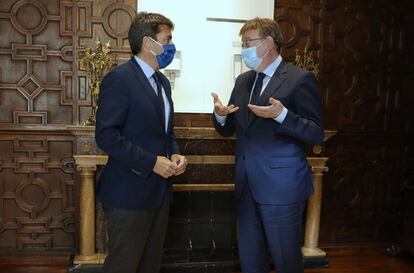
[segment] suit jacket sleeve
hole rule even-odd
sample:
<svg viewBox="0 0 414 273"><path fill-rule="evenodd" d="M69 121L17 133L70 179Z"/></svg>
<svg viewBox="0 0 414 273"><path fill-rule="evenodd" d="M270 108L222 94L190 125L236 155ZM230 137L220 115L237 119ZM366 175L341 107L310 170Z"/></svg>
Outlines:
<svg viewBox="0 0 414 273"><path fill-rule="evenodd" d="M170 136L171 142L171 154L180 154L180 151L179 146L176 140L176 137L172 129L171 132ZM171 114L173 114L172 112Z"/></svg>
<svg viewBox="0 0 414 273"><path fill-rule="evenodd" d="M104 78L101 85L96 122L96 132L95 137L97 145L113 159L120 162L130 169L140 172L144 175L148 175L153 170L157 157L156 155L149 152L134 143L122 134L121 131L128 114L129 101L128 96L128 91L123 82L123 77L115 70L111 70Z"/></svg>
<svg viewBox="0 0 414 273"><path fill-rule="evenodd" d="M324 134L321 119L321 110L320 99L316 89L316 79L312 73L308 72L305 76L300 79L295 91L294 100L294 106L288 109L287 115L282 123L278 128L276 132L278 134L287 135L296 139L309 145L316 145L323 142Z"/></svg>
<svg viewBox="0 0 414 273"><path fill-rule="evenodd" d="M235 132L234 119L234 113L227 115L225 124L223 125L220 124L216 119L214 113L213 113L212 117L214 126L217 131L220 135L224 137L228 137L233 136Z"/></svg>

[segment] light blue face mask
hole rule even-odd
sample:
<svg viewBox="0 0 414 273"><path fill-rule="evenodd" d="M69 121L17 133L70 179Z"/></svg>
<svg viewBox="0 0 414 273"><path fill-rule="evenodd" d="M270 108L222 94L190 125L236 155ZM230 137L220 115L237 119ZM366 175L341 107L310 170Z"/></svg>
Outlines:
<svg viewBox="0 0 414 273"><path fill-rule="evenodd" d="M255 70L259 67L263 60L263 58L271 51L269 51L262 57L258 57L257 52L257 47L261 46L264 42L264 41L255 47L246 48L242 49L241 55L244 62L246 66L253 70Z"/></svg>
<svg viewBox="0 0 414 273"><path fill-rule="evenodd" d="M246 66L253 70L257 69L259 67L263 60L263 58L257 56L257 48L255 47L251 47L249 48L242 49L241 55L244 63L245 63Z"/></svg>

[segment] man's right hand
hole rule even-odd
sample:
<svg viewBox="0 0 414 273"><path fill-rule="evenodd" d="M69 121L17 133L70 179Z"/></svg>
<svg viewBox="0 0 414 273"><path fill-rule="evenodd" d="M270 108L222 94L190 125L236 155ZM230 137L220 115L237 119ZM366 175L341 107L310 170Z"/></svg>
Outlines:
<svg viewBox="0 0 414 273"><path fill-rule="evenodd" d="M154 172L166 179L174 175L177 169L177 165L175 164L167 158L166 157L158 156L157 155L157 159L155 165L153 169Z"/></svg>
<svg viewBox="0 0 414 273"><path fill-rule="evenodd" d="M228 106L224 106L216 93L212 92L211 95L213 97L214 101L214 111L217 115L221 116L225 116L238 110L239 108L238 106L234 106L233 104Z"/></svg>

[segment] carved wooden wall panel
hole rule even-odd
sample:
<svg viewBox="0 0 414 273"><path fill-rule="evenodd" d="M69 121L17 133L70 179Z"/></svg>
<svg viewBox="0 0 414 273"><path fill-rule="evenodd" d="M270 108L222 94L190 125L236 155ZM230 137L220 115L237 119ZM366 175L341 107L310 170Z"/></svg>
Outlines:
<svg viewBox="0 0 414 273"><path fill-rule="evenodd" d="M90 96L84 71L79 67L79 56L84 46L93 46L97 38L106 41L110 41L113 52L118 53L120 62L129 59L130 54L127 39L128 28L135 13L134 8L136 1L130 1L131 7L119 1L105 1L37 0L33 1L25 0L17 1L2 1L0 8L1 34L2 38L0 44L0 61L3 65L0 76L0 105L2 109L0 116L0 125L10 124L18 126L27 125L56 125L79 124L90 116Z"/></svg>
<svg viewBox="0 0 414 273"><path fill-rule="evenodd" d="M66 125L78 125L90 116L90 93L87 87L86 77L79 64L79 57L85 46L94 46L96 39L109 41L120 62L124 61L130 57L127 36L128 28L135 13L136 0L106 0L100 1L78 0L1 0L0 6L0 117L0 251L4 252L13 249L21 253L27 253L31 251L47 251L51 252L72 251L76 247L75 222L76 216L77 190L73 167L73 154L76 148L74 138L65 131Z"/></svg>
<svg viewBox="0 0 414 273"><path fill-rule="evenodd" d="M410 176L414 175L413 169L414 163L414 144L411 135L402 136L402 135L391 136L375 134L367 135L339 135L326 146L326 155L330 157L329 170L324 177L324 195L322 208L321 231L320 236L322 244L343 244L367 242L389 242L396 241L400 232L402 215L402 185Z"/></svg>
<svg viewBox="0 0 414 273"><path fill-rule="evenodd" d="M9 248L21 251L41 250L48 251L70 250L75 244L75 202L74 161L72 156L74 151L73 136L66 134L38 134L18 132L14 133L3 133L0 137L0 210L1 214L0 225L0 232L2 239L0 243L0 248L5 249Z"/></svg>
<svg viewBox="0 0 414 273"><path fill-rule="evenodd" d="M358 1L298 0L294 1L278 0L276 4L276 18L284 32L285 45L283 53L285 58L292 61L297 48L301 52L305 46L310 48L320 65L320 93L323 106L325 129L338 130L338 134L325 145L325 155L330 157L329 172L325 174L320 239L322 245L391 241L396 239L401 218L401 185L407 178L414 175L413 131L414 111L413 105L414 69L412 62L414 58L414 20L412 14L414 7L412 1Z"/></svg>

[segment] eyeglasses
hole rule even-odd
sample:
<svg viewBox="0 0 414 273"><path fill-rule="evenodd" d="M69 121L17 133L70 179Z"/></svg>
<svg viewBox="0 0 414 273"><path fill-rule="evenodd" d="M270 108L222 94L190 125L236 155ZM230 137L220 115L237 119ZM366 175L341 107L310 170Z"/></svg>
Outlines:
<svg viewBox="0 0 414 273"><path fill-rule="evenodd" d="M259 37L259 38L252 39L244 41L242 41L242 48L248 48L252 46L251 43L252 41L263 40L265 39L263 37Z"/></svg>

